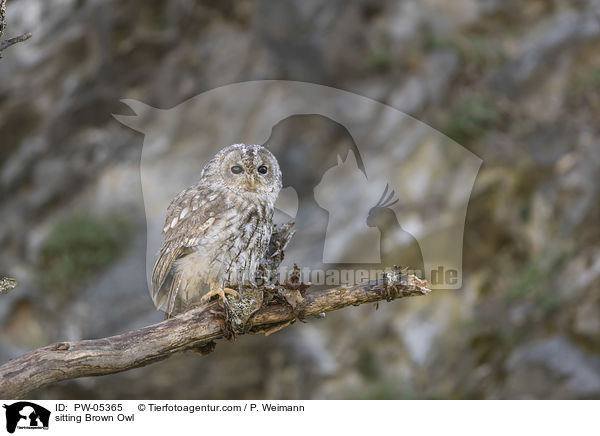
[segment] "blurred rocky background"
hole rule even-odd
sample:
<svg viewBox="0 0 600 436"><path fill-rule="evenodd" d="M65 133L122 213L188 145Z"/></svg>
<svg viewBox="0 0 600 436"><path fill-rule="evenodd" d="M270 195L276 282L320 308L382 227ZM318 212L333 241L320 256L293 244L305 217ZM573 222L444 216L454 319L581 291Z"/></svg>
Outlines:
<svg viewBox="0 0 600 436"><path fill-rule="evenodd" d="M132 114L120 98L136 98L158 108L170 108L199 93L229 83L261 79L283 79L320 83L378 100L428 123L483 159L468 209L464 240L464 285L461 291L437 291L426 297L343 310L267 337L239 337L234 344L222 343L205 358L190 352L144 368L110 376L67 381L31 393L33 399L201 398L346 399L404 398L600 398L600 0L518 0L289 1L145 1L9 0L5 38L31 31L32 39L4 50L0 68L0 274L18 279L18 288L0 298L0 362L55 341L109 336L163 319L149 298L146 282L146 220L139 172L143 135L119 124L111 113ZM446 187L462 182L459 170L438 176ZM165 142L175 138L177 129L166 130ZM428 164L428 156L420 156L419 166Z"/></svg>

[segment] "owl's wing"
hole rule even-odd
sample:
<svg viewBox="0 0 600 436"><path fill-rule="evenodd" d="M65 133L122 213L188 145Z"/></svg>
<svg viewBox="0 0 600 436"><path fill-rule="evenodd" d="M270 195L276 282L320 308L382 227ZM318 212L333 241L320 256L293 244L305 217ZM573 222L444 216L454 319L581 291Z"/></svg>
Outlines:
<svg viewBox="0 0 600 436"><path fill-rule="evenodd" d="M173 264L176 260L191 253L194 247L200 246L205 235L219 215L220 201L215 201L219 196L213 189L197 185L186 189L176 196L168 207L165 224L163 231L163 242L153 270L152 279L153 288L152 297L156 307L160 307L167 301L173 301L178 291L179 281L172 270Z"/></svg>

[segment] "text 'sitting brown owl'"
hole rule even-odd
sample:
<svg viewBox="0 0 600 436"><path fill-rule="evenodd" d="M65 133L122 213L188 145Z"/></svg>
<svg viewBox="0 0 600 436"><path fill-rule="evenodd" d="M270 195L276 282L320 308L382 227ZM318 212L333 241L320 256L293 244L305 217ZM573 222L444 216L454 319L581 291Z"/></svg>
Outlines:
<svg viewBox="0 0 600 436"><path fill-rule="evenodd" d="M163 234L163 240L153 272L153 300L157 307L163 307L168 317L187 310L192 304L202 302L217 294L225 302L225 293L236 293L225 286L248 282L253 283L261 260L268 247L273 225L274 205L282 185L281 173L277 160L270 151L259 145L236 144L224 148L206 164L201 173L199 182L185 189L174 198L168 208Z"/></svg>

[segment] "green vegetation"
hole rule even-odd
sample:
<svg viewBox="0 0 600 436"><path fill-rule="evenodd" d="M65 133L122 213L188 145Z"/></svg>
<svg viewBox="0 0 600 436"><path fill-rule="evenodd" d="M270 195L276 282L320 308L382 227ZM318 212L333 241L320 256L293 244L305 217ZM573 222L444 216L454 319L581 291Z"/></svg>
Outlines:
<svg viewBox="0 0 600 436"><path fill-rule="evenodd" d="M467 143L482 137L489 129L496 127L500 124L503 118L503 114L501 109L497 102L490 96L481 94L477 94L461 99L450 108L441 125L441 131L459 143Z"/></svg>
<svg viewBox="0 0 600 436"><path fill-rule="evenodd" d="M600 67L596 66L592 66L585 69L573 75L569 84L570 92L576 94L581 94L600 89Z"/></svg>
<svg viewBox="0 0 600 436"><path fill-rule="evenodd" d="M506 298L509 303L527 300L534 302L538 310L543 314L548 314L558 308L560 304L560 299L556 289L552 286L556 279L561 267L568 258L568 253L565 249L553 255L542 258L538 260L534 260L527 264L523 271L508 290Z"/></svg>
<svg viewBox="0 0 600 436"><path fill-rule="evenodd" d="M0 106L3 115L0 119L0 136L1 140L0 153L0 163L6 162L11 155L19 148L24 139L33 133L40 120L40 116L34 106L27 103L19 102L11 105Z"/></svg>
<svg viewBox="0 0 600 436"><path fill-rule="evenodd" d="M381 46L371 52L367 60L368 67L373 71L382 72L389 70L391 66L391 54L389 48L385 46Z"/></svg>
<svg viewBox="0 0 600 436"><path fill-rule="evenodd" d="M504 64L509 58L499 41L493 36L478 34L458 34L442 38L429 29L425 31L423 42L423 51L428 52L439 50L451 50L456 52L459 56L463 65L472 68L474 67L478 69L497 68Z"/></svg>
<svg viewBox="0 0 600 436"><path fill-rule="evenodd" d="M41 284L48 289L61 294L69 295L79 286L85 283L92 275L108 265L118 256L129 243L131 239L131 224L129 220L119 217L98 218L82 215L74 215L56 224L44 242L41 252L40 277Z"/></svg>
<svg viewBox="0 0 600 436"><path fill-rule="evenodd" d="M376 360L373 354L372 350L363 350L360 354L357 363L357 368L361 374L367 378L376 379L378 375L377 364Z"/></svg>
<svg viewBox="0 0 600 436"><path fill-rule="evenodd" d="M451 46L456 49L461 59L464 64L474 64L484 68L495 68L499 67L507 61L508 57L499 42L487 36L477 35L460 35L450 39Z"/></svg>

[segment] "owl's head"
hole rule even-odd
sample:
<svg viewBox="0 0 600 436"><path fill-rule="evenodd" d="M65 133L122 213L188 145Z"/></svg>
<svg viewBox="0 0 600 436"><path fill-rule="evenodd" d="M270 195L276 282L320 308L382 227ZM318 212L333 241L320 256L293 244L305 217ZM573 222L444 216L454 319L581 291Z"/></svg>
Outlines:
<svg viewBox="0 0 600 436"><path fill-rule="evenodd" d="M208 163L204 173L210 172L221 180L226 187L239 194L252 196L257 195L267 199L274 203L282 186L282 177L279 165L274 155L267 149L259 145L234 144L223 149Z"/></svg>

